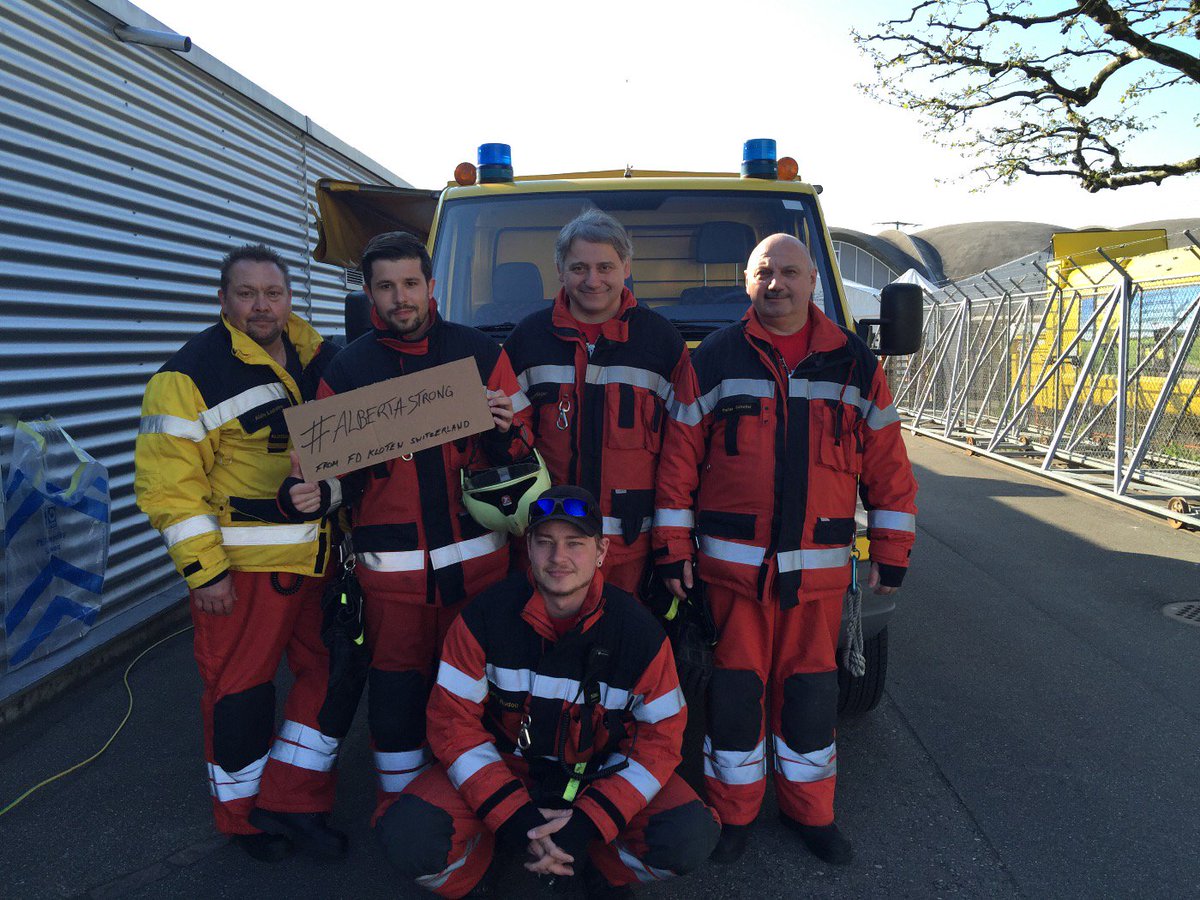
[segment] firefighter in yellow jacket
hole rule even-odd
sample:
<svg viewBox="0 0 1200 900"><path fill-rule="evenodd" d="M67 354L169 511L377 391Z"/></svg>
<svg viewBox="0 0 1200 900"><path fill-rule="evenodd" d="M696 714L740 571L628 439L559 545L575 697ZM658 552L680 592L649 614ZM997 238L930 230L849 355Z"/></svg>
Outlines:
<svg viewBox="0 0 1200 900"><path fill-rule="evenodd" d="M257 859L276 861L294 848L330 858L345 855L346 838L326 823L332 805L338 738L322 731L319 721L328 681L328 655L320 639L320 601L331 550L329 514L341 501L336 479L322 484L320 509L308 515L298 514L279 487L295 470L282 409L313 398L319 377L336 349L292 312L287 266L275 251L259 243L232 250L221 263L220 321L188 341L150 380L144 399L135 457L137 502L160 533L191 594L195 655L204 685L202 711L210 787L217 826ZM285 650L295 681L287 699L283 723L276 734L274 675Z"/></svg>

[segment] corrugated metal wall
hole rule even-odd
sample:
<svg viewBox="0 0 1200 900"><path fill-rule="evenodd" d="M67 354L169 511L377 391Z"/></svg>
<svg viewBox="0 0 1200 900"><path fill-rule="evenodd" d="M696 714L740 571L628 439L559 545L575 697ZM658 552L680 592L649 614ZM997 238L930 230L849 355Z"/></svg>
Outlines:
<svg viewBox="0 0 1200 900"><path fill-rule="evenodd" d="M293 269L294 307L327 334L341 332L342 270L313 263L308 255L316 239L313 188L317 176L370 182L403 182L344 147L330 147L307 120L250 85L239 85L268 104L254 102L228 84L238 77L195 48L190 55L118 42L111 33L117 20L153 28L158 24L120 0L93 3L52 0L6 0L0 27L0 336L0 412L7 416L52 416L110 471L112 498L111 546L101 617L93 632L101 636L132 627L184 593L158 537L134 504L132 454L143 390L149 377L186 339L215 321L218 259L233 245L263 240L281 251ZM86 638L37 665L15 670L0 681L0 700L97 642Z"/></svg>

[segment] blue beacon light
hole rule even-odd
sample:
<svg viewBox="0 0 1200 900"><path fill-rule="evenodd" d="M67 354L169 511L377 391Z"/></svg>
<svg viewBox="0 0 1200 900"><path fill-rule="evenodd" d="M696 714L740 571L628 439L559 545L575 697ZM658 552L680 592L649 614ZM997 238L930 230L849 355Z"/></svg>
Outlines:
<svg viewBox="0 0 1200 900"><path fill-rule="evenodd" d="M748 178L776 179L778 175L777 168L777 154L776 141L772 139L761 138L748 140L743 144L743 159L741 167L741 177Z"/></svg>
<svg viewBox="0 0 1200 900"><path fill-rule="evenodd" d="M479 183L511 183L513 179L513 173L510 145L502 143L486 143L479 146L477 157L478 161Z"/></svg>

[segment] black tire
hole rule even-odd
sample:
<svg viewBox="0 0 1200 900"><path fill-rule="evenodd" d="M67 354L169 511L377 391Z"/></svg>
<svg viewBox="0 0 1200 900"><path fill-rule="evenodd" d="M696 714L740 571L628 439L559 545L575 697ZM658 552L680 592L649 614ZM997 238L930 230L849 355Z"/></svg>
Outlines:
<svg viewBox="0 0 1200 900"><path fill-rule="evenodd" d="M838 713L843 716L861 715L874 709L882 697L887 674L888 632L886 626L873 638L865 641L863 650L866 662L866 671L861 677L854 677L843 667L839 653L838 684L839 688Z"/></svg>

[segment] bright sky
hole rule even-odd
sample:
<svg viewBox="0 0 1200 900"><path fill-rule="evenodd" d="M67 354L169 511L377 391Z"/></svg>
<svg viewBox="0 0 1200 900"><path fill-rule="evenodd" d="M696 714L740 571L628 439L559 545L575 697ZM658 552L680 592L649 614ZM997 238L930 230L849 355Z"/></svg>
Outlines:
<svg viewBox="0 0 1200 900"><path fill-rule="evenodd" d="M799 0L576 2L557 0L384 3L379 0L204 0L133 0L139 6L238 72L417 187L441 188L461 160L474 161L478 143L509 142L518 175L620 168L737 171L744 139L773 136L781 153L798 159L802 179L823 185L822 203L830 224L876 233L896 219L925 227L983 220L1041 221L1068 227L1127 225L1156 219L1200 216L1200 176L1169 179L1163 184L1088 194L1067 178L1038 178L972 193L979 180L941 185L934 179L964 175L971 163L925 140L915 115L873 102L855 87L872 73L847 33L896 12L898 4L875 0L830 3ZM1182 139L1174 128L1173 150L1193 156L1194 133Z"/></svg>

